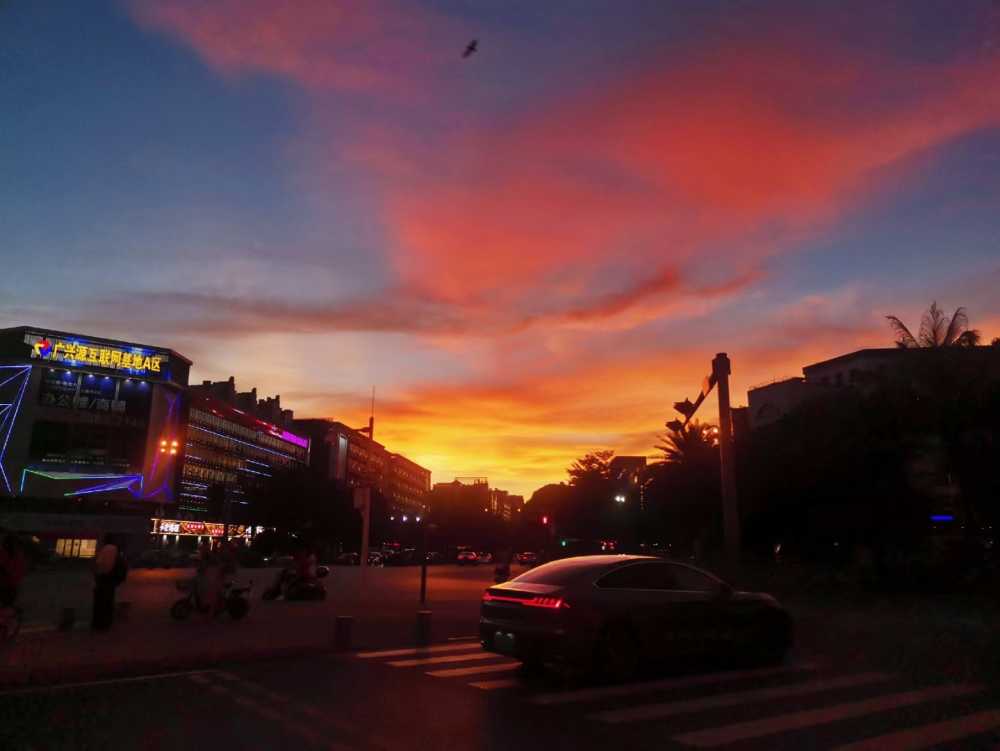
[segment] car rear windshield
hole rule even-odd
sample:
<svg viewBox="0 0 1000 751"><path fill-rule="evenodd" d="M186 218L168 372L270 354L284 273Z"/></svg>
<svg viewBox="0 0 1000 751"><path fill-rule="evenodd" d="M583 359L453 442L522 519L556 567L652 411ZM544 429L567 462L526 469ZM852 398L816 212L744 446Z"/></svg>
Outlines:
<svg viewBox="0 0 1000 751"><path fill-rule="evenodd" d="M513 581L518 582L558 585L565 585L582 576L589 574L594 575L608 564L597 564L592 561L561 560L544 564L528 571L516 577Z"/></svg>

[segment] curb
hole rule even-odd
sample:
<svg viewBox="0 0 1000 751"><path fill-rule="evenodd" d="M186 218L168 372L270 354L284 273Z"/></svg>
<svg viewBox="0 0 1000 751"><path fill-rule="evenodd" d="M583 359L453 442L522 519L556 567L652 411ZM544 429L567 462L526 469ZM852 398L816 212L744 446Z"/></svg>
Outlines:
<svg viewBox="0 0 1000 751"><path fill-rule="evenodd" d="M216 651L210 654L202 654L166 657L146 660L134 660L100 664L32 669L21 672L10 668L0 668L0 690L49 687L56 688L63 684L109 679L153 675L160 673L209 668L233 662L249 661L299 657L317 654L335 654L328 645L302 645L298 646L261 649L242 649L227 651ZM12 674L6 674L9 669Z"/></svg>

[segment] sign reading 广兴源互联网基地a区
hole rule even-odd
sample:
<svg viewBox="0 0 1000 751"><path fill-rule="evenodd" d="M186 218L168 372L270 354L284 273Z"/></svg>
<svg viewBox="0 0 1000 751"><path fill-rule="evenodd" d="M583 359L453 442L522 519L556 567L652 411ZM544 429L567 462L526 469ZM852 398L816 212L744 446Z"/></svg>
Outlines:
<svg viewBox="0 0 1000 751"><path fill-rule="evenodd" d="M30 348L30 358L74 366L91 366L113 370L124 371L138 375L156 375L162 373L169 358L167 353L134 345L118 345L105 342L97 342L76 338L70 339L42 333L30 333L25 335L25 342Z"/></svg>

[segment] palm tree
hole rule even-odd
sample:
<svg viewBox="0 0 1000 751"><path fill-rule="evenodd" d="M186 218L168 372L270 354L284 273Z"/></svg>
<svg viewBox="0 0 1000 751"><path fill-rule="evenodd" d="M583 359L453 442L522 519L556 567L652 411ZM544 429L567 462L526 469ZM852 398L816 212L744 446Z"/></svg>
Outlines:
<svg viewBox="0 0 1000 751"><path fill-rule="evenodd" d="M718 445L718 429L712 426L693 421L688 425L677 429L672 428L661 438L661 442L654 447L663 453L662 462L673 464L688 464L701 463L715 452L714 447Z"/></svg>
<svg viewBox="0 0 1000 751"><path fill-rule="evenodd" d="M950 320L942 310L936 306L936 300L922 316L918 336L914 336L898 317L891 315L887 316L891 328L896 336L897 347L910 349L917 348L938 348L954 346L969 347L979 345L980 331L968 328L968 320L964 306L957 308Z"/></svg>

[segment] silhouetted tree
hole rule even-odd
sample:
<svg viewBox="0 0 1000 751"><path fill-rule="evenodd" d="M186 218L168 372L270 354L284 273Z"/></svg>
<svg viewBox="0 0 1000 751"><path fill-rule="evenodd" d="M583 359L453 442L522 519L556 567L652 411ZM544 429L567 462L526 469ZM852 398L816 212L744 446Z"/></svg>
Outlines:
<svg viewBox="0 0 1000 751"><path fill-rule="evenodd" d="M614 450L595 450L574 462L568 470L571 486L579 487L607 480L610 475L610 463L614 456Z"/></svg>
<svg viewBox="0 0 1000 751"><path fill-rule="evenodd" d="M950 319L937 307L936 300L922 316L919 331L916 338L898 317L892 315L886 316L896 337L896 345L901 348L931 348L955 346L976 346L981 338L978 330L968 328L968 318L964 307L958 307Z"/></svg>
<svg viewBox="0 0 1000 751"><path fill-rule="evenodd" d="M661 437L660 442L654 447L663 453L663 461L677 464L704 463L717 453L717 427L700 423L695 420L678 430L671 429Z"/></svg>

